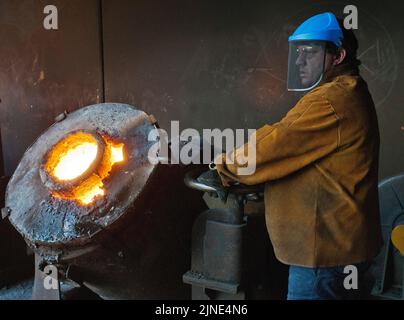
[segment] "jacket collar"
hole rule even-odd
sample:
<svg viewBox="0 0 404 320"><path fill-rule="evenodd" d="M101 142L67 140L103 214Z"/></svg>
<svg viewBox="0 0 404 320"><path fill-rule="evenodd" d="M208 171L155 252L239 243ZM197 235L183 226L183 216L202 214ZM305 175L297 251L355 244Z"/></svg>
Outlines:
<svg viewBox="0 0 404 320"><path fill-rule="evenodd" d="M353 66L350 64L343 64L334 67L326 72L325 72L322 80L320 84L320 85L329 82L333 81L336 77L344 75L357 76L359 76L359 70L357 66Z"/></svg>

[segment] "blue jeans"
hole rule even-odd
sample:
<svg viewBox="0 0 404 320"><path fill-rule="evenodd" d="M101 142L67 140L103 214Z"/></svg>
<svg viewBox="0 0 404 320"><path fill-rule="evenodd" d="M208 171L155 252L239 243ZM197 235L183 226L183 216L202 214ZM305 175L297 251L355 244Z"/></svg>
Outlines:
<svg viewBox="0 0 404 320"><path fill-rule="evenodd" d="M357 269L357 289L352 289L349 285L347 290L347 282L351 284L354 283L351 281L353 274L351 270L349 273L344 273L345 266L322 268L311 268L295 266L290 266L289 271L288 294L287 300L350 300L365 299L369 297L372 285L371 278L366 279L365 275L371 265L370 261L354 265ZM344 281L347 278L344 284Z"/></svg>

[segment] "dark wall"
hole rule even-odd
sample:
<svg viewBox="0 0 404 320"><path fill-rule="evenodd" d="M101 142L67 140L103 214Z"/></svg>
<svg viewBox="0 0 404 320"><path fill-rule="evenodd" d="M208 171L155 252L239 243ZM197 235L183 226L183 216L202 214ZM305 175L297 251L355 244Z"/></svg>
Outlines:
<svg viewBox="0 0 404 320"><path fill-rule="evenodd" d="M404 154L403 144L404 93L401 89L404 78L404 72L400 63L404 50L402 35L404 31L404 2L395 0L379 1L309 1L297 0L279 1L147 0L85 0L57 0L51 2L59 8L59 31L46 31L42 26L44 6L49 2L34 0L0 0L0 37L3 44L0 48L0 117L6 174L11 175L24 151L42 131L52 123L54 117L65 109L73 110L82 106L102 101L104 79L106 100L133 104L156 116L163 128L168 128L171 120L180 120L181 130L188 127L203 128L253 128L279 120L293 105L299 97L285 90L287 51L287 37L301 21L316 13L331 10L341 15L344 4L357 4L359 11L359 29L357 33L360 43L360 57L363 61L362 72L369 85L377 106L382 137L381 160L381 178L403 172ZM105 56L105 76L103 79L101 53ZM104 45L101 51L101 36Z"/></svg>
<svg viewBox="0 0 404 320"><path fill-rule="evenodd" d="M23 153L42 131L52 124L54 117L66 109L71 110L93 103L100 102L102 95L99 36L99 2L95 0L54 0L50 1L34 0L0 0L0 125L4 152L5 172L9 176L13 173ZM44 7L49 4L57 5L59 13L59 30L45 30L43 26Z"/></svg>
<svg viewBox="0 0 404 320"><path fill-rule="evenodd" d="M4 163L3 158L2 145L1 132L1 128L0 130L0 178L4 176L5 172L4 174Z"/></svg>
<svg viewBox="0 0 404 320"><path fill-rule="evenodd" d="M404 132L400 129L404 124L404 93L401 89L404 78L404 72L399 59L404 53L402 38L404 30L404 2L395 0L379 1L308 1L298 0L276 1L156 1L104 0L105 83L107 100L125 102L139 106L156 116L163 128L169 128L170 120L180 120L181 128L253 128L279 120L294 104L298 97L285 89L288 49L287 38L300 23L314 14L331 10L338 15L343 15L343 7L348 4L356 4L359 11L359 29L357 33L360 44L359 56L363 63L361 68L363 76L368 83L377 107L382 138L380 173L381 178L404 171Z"/></svg>

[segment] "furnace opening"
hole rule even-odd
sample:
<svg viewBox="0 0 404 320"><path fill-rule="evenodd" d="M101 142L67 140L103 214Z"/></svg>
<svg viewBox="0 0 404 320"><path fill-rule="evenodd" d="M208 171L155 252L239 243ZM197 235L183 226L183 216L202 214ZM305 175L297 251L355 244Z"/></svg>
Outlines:
<svg viewBox="0 0 404 320"><path fill-rule="evenodd" d="M81 205L91 205L97 198L105 196L106 192L104 188L103 180L109 176L114 164L124 161L124 144L115 141L106 135L93 132L79 131L70 134L54 145L49 151L41 168L41 179L54 197L78 202Z"/></svg>

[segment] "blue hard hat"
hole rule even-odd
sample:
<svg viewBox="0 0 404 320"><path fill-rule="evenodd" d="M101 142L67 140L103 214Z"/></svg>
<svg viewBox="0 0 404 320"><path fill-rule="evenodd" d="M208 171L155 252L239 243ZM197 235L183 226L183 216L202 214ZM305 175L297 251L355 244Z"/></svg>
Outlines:
<svg viewBox="0 0 404 320"><path fill-rule="evenodd" d="M334 43L339 49L342 45L343 33L339 25L336 16L332 13L328 12L313 16L301 24L296 30L289 38L289 42L296 41L316 40L319 41L328 41Z"/></svg>

